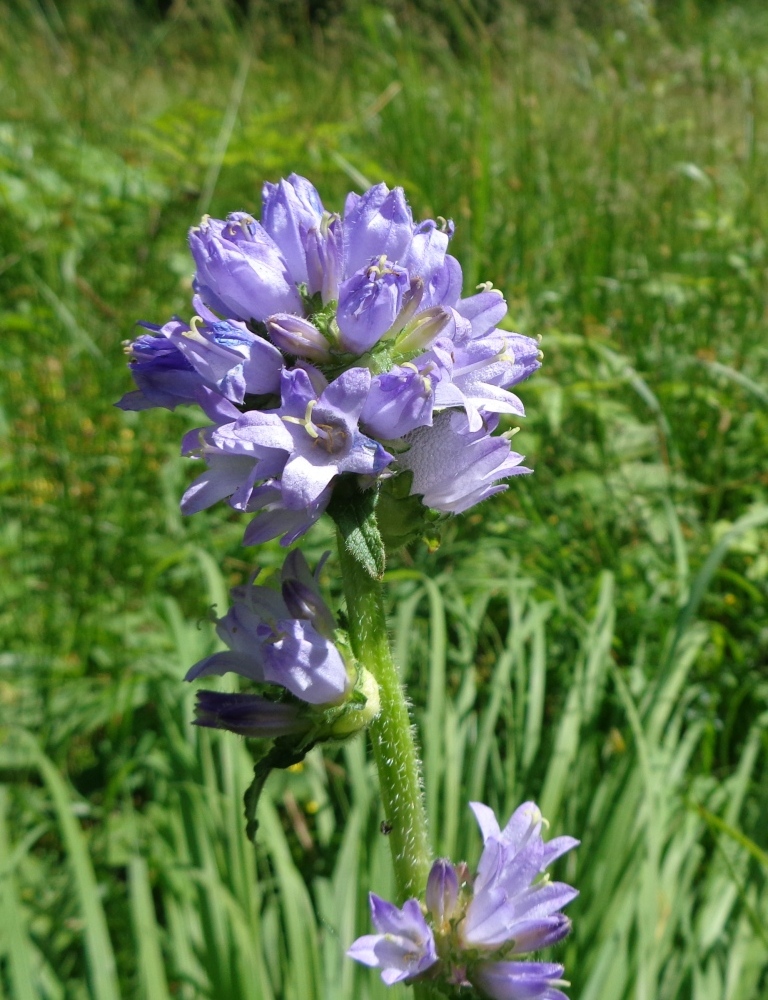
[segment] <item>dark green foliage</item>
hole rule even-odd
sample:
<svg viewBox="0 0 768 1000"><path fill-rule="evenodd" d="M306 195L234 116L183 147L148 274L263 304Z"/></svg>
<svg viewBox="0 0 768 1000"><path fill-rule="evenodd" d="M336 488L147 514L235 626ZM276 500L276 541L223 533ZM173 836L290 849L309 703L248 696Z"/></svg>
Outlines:
<svg viewBox="0 0 768 1000"><path fill-rule="evenodd" d="M266 782L273 770L294 767L302 762L312 746L305 746L300 749L296 748L296 740L284 738L274 741L273 745L264 747L264 753L255 762L253 779L243 795L246 837L254 843L258 829L257 813L259 800L262 794Z"/></svg>

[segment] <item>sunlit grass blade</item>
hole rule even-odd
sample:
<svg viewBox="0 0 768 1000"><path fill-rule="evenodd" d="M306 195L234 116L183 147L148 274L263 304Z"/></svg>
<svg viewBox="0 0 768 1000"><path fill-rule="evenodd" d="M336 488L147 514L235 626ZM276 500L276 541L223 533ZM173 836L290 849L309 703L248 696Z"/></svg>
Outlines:
<svg viewBox="0 0 768 1000"><path fill-rule="evenodd" d="M8 793L6 788L0 784L0 951L5 953L8 972L8 979L14 1000L36 1000L38 994L34 969L36 963L33 956L32 945L18 894L6 817L8 804Z"/></svg>
<svg viewBox="0 0 768 1000"><path fill-rule="evenodd" d="M287 1000L312 1000L319 997L318 991L322 981L313 907L305 885L294 865L275 808L267 798L260 805L260 819L264 844L274 864L280 909L284 923L288 963L284 969L286 984L284 994Z"/></svg>
<svg viewBox="0 0 768 1000"><path fill-rule="evenodd" d="M85 837L72 809L72 798L64 780L49 758L41 751L32 736L24 733L24 740L46 786L51 797L57 821L73 876L84 926L83 930L90 982L94 1000L119 1000L120 996L114 953L97 881Z"/></svg>
<svg viewBox="0 0 768 1000"><path fill-rule="evenodd" d="M160 929L157 923L147 865L144 858L137 856L130 861L128 872L132 922L137 945L137 968L141 982L143 1000L170 1000L160 940Z"/></svg>

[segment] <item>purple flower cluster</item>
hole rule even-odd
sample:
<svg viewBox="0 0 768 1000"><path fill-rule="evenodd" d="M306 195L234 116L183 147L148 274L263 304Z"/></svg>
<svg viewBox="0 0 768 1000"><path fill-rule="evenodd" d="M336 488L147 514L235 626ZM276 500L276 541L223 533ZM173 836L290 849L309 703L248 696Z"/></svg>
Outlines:
<svg viewBox="0 0 768 1000"><path fill-rule="evenodd" d="M555 860L579 843L566 835L544 842L541 835L543 820L537 805L529 801L518 808L502 831L491 808L479 803L470 803L485 842L474 879L470 878L465 865L455 866L444 858L435 862L429 874L424 908L413 898L400 909L371 893L370 900L372 921L378 933L358 938L347 952L351 957L367 965L381 969L382 980L388 984L424 977L459 986L472 986L494 1000L568 1000L561 991L563 966L519 959L561 940L570 932L571 922L560 910L579 894L565 883L551 882L543 872Z"/></svg>
<svg viewBox="0 0 768 1000"><path fill-rule="evenodd" d="M241 211L219 220L206 217L189 235L195 266L193 317L188 325L176 317L161 327L151 327L129 345L130 366L137 388L117 404L128 410L198 404L212 424L187 434L182 453L206 460L207 467L184 495L181 508L189 514L225 498L233 508L257 515L246 530L246 545L280 537L287 546L306 531L328 507L336 478L351 473L366 487L399 474L411 475L410 491L439 513L458 513L506 487L502 480L527 471L504 435L494 435L501 414L523 415L523 405L510 389L540 366L537 342L497 328L508 308L501 294L488 286L468 298L461 298L462 268L447 251L454 225L444 220L415 223L402 190L378 184L361 195L348 194L342 216L327 212L310 181L295 175L263 188L261 223Z"/></svg>
<svg viewBox="0 0 768 1000"><path fill-rule="evenodd" d="M348 662L339 650L336 623L300 550L290 552L282 568L280 590L252 583L231 590L232 606L217 623L217 632L229 649L208 656L188 670L186 681L233 672L260 686L268 694L280 687L279 700L257 694L199 691L195 724L229 730L247 737L266 739L307 732L316 721L311 712L345 706L355 686L363 694L355 699L357 709L367 709L362 725L378 710L378 699L372 679L361 667L355 672L351 656ZM339 726L338 712L331 712L338 734L348 731L349 720Z"/></svg>

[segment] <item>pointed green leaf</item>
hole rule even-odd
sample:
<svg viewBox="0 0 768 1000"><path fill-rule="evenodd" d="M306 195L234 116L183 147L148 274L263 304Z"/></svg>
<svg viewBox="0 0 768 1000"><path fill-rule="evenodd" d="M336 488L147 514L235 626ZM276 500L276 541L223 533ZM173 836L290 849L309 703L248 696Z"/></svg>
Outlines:
<svg viewBox="0 0 768 1000"><path fill-rule="evenodd" d="M328 512L340 531L347 551L365 570L373 579L381 579L385 570L386 556L384 544L378 525L376 514L379 493L375 489L359 490L356 477L342 477L337 480Z"/></svg>

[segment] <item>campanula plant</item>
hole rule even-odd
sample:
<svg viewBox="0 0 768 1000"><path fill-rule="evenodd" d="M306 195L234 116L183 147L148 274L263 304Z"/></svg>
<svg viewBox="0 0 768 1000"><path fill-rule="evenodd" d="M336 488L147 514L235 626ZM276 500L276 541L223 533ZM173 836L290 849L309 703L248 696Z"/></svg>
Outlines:
<svg viewBox="0 0 768 1000"><path fill-rule="evenodd" d="M514 388L541 365L537 341L499 328L508 308L502 294L487 284L462 298L462 267L448 251L454 228L445 218L415 223L402 189L380 184L347 197L342 215L327 211L310 181L295 175L263 188L261 221L240 210L223 219L204 218L188 235L194 266L193 316L146 328L127 348L136 387L117 404L128 410L196 404L208 422L184 436L181 452L205 464L180 501L189 515L221 501L251 517L243 537L248 547L276 538L289 547L325 515L335 521L346 610L345 629L340 628L300 550L288 553L278 582L254 579L232 591L232 605L216 626L225 647L190 668L187 681L233 672L250 688L233 693L199 690L195 724L229 730L254 741L255 779L246 796L247 833L255 834L258 796L271 769L295 764L317 743L342 740L368 729L390 836L398 902L370 896L375 932L352 943L349 956L380 971L384 983L412 983L419 997L459 993L508 1000L562 1000L562 965L531 960L532 954L564 938L571 926L562 910L577 894L569 885L550 881L545 869L578 842L566 836L543 841L541 814L532 802L519 807L502 830L489 807L471 803L485 844L476 871L430 855L419 762L405 696L389 648L381 584L388 551L436 532L440 522L507 488L509 478L530 472L499 428L502 414L525 415Z"/></svg>

